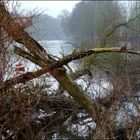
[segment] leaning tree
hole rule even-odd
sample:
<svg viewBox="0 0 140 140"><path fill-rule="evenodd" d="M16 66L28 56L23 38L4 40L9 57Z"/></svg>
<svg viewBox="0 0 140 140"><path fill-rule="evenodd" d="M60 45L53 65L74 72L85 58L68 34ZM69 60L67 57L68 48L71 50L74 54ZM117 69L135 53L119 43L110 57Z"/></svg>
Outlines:
<svg viewBox="0 0 140 140"><path fill-rule="evenodd" d="M127 63L122 63L121 67L117 67L114 71L105 73L109 81L112 85L110 90L105 95L107 96L97 96L93 99L85 92L88 91L83 89L74 81L79 77L86 74L90 76L92 75L90 70L86 69L76 72L69 73L65 66L70 62L79 59L85 58L91 55L109 53L117 53L121 54L124 53L128 54L139 55L140 53L129 48L123 47L118 47L104 48L105 45L108 39L119 27L126 26L136 18L133 18L125 22L111 26L104 35L99 48L78 51L66 56L59 60L47 53L47 51L34 39L27 33L19 20L18 20L9 12L7 7L2 3L0 3L0 27L7 35L10 38L16 42L23 45L24 49L14 45L14 53L24 58L29 60L40 67L40 69L32 72L28 72L24 74L1 82L0 87L1 95L0 100L5 101L0 104L1 108L0 117L1 124L0 128L1 136L5 136L8 139L39 139L45 132L51 135L56 134L59 130L66 132L71 123L82 120L84 118L92 118L91 122L94 122L94 127L87 126L92 138L97 139L130 139L135 137L139 129L140 120L139 117L139 98L138 94L139 68L138 61L127 61ZM32 85L33 89L23 89L23 91L17 91L14 85L27 82L28 81L36 78L47 73L57 80L61 87L57 93L53 95L45 94L38 86L38 84ZM44 120L39 120L35 111L41 108L46 111L48 115L46 115ZM121 110L128 111L126 113L129 117L122 118L119 113ZM78 118L78 113L85 114L82 118ZM133 108L135 108L135 113L128 114ZM131 109L126 108L126 104L130 103ZM121 68L125 65L127 65L127 71ZM66 90L69 96L64 96L64 92ZM123 124L119 122L124 121ZM65 131L61 130L65 128ZM80 139L81 137L76 136Z"/></svg>

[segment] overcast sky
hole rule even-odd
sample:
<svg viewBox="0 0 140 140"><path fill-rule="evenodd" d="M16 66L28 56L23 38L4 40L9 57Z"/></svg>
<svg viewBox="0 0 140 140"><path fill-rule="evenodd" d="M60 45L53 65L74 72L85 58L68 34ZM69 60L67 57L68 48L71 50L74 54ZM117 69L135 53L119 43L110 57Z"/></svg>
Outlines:
<svg viewBox="0 0 140 140"><path fill-rule="evenodd" d="M79 2L80 1L19 1L20 5L21 4L20 8L26 10L24 11L30 10L34 10L32 9L39 11L37 10L42 11L46 10L45 11L45 13L46 13L54 17L57 17L60 13L62 10L66 9L71 12L74 7L75 4Z"/></svg>
<svg viewBox="0 0 140 140"><path fill-rule="evenodd" d="M17 1L18 1L19 6L20 4L20 11L21 9L23 13L26 12L30 11L34 11L34 9L37 13L37 11L42 12L43 10L45 14L46 13L54 17L57 17L60 13L61 11L65 9L69 11L70 13L74 7L76 3L81 2L79 1L41 1L37 0L39 1L28 0L28 1L26 0L22 1L24 0L16 0L13 2L14 1L10 1L10 3L14 3L14 4L17 3ZM129 1L120 1L118 2L124 5L122 6L125 6L128 11L129 8L129 3L131 6L131 2ZM9 4L11 5L13 4L11 4Z"/></svg>

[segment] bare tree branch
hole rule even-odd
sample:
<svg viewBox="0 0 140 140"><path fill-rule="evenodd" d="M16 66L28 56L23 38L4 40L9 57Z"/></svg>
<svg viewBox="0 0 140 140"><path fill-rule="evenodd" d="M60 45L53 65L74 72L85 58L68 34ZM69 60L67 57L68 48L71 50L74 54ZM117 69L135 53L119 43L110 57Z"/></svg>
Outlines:
<svg viewBox="0 0 140 140"><path fill-rule="evenodd" d="M27 33L26 33L20 25L20 24L14 21L9 12L5 9L4 5L0 4L0 19L2 24L2 27L9 35L11 37L16 41L19 43L23 44L31 53L32 55L36 57L36 59L41 61L41 65L38 65L42 67L47 67L47 65L53 62L54 68L55 66L55 60L54 60L48 56L48 55L41 45L36 41ZM65 73L65 69L63 68L59 69L56 69L50 72L51 75L61 84L64 89L68 91L68 93L85 109L94 119L96 115L96 103L95 105L92 101L76 83ZM19 80L15 79L10 80L12 81L8 81L4 84L4 82L2 85L7 85L7 88L11 86L11 82L12 82L15 80L18 80L14 82L14 83L18 83L22 81L23 78L25 82L26 80L24 79L33 79L33 77L36 77L43 74L44 72L45 74L47 69L48 72L48 68L44 71L44 69L43 69L40 71L25 74L23 77L24 78L20 77L17 79ZM1 15L1 12L2 13L4 14ZM6 89L6 86L5 88L2 89ZM42 63L43 61L43 65Z"/></svg>
<svg viewBox="0 0 140 140"><path fill-rule="evenodd" d="M96 48L83 52L77 52L76 54L72 54L65 57L60 60L53 63L49 65L48 66L48 67L43 68L34 72L27 72L27 73L17 77L13 78L2 83L1 87L0 85L0 90L5 90L12 87L13 85L26 82L27 81L31 80L40 76L48 72L51 73L51 71L55 70L56 69L58 70L60 75L63 75L65 73L65 69L59 68L66 64L74 60L88 56L95 53L102 53L109 52L126 53L135 54L140 55L140 53L135 51L132 51L127 49L125 50L121 48ZM36 58L35 58L26 52L19 48L15 48L15 53L24 57L25 58L29 59L31 61L40 66L40 61L36 60Z"/></svg>
<svg viewBox="0 0 140 140"><path fill-rule="evenodd" d="M119 28L121 27L125 27L130 28L129 26L129 22L130 23L137 19L138 18L140 18L140 15L138 15L134 17L125 22L115 25L112 27L111 28L109 31L108 29L104 35L103 40L101 43L100 47L104 47L108 38Z"/></svg>
<svg viewBox="0 0 140 140"><path fill-rule="evenodd" d="M4 5L3 6L0 2L0 19L2 28L16 41L21 44L22 44L34 55L40 59L43 60L46 58L48 59L48 57L45 49L36 41L26 32L25 32L23 28L20 24L15 21L14 20L12 16L10 14L5 8Z"/></svg>
<svg viewBox="0 0 140 140"><path fill-rule="evenodd" d="M26 32L24 30L20 24L13 19L9 12L5 9L4 5L0 4L0 19L2 28L7 32L9 36L15 40L17 42L22 44L28 49L30 53L28 53L19 48L15 48L15 53L31 61L41 67L43 68L39 70L34 72L27 72L27 73L17 77L8 80L0 84L0 91L4 91L10 88L16 84L23 83L27 81L38 77L48 72L51 74L74 99L89 114L96 123L97 127L96 126L98 132L103 131L101 132L105 135L110 132L111 132L110 127L115 128L114 124L112 122L111 115L109 115L112 113L107 110L102 109L100 105L96 102L95 102L85 94L85 93L69 76L63 66L70 62L74 60L80 59L84 57L88 56L92 54L103 53L107 52L128 53L133 54L140 55L140 52L135 51L125 48L98 48L92 49L85 51L77 52L67 56L57 61L53 60L47 53L43 47ZM107 33L103 42L100 47L104 47L105 42L106 44L106 39L115 32L116 29L121 26L127 26L125 25L127 24L123 23L121 24L116 26Z"/></svg>

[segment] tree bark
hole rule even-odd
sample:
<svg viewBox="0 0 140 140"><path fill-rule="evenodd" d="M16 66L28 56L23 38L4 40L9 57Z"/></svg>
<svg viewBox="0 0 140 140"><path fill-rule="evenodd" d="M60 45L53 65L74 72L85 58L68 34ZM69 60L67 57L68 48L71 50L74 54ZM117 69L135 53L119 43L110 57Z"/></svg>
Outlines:
<svg viewBox="0 0 140 140"><path fill-rule="evenodd" d="M9 35L12 38L17 42L24 45L24 47L25 47L29 50L30 54L25 52L24 51L25 55L19 53L19 55L23 56L23 57L28 59L42 68L41 70L34 72L29 72L14 79L14 78L1 84L0 89L6 90L6 86L11 86L14 84L30 80L39 76L47 72L49 72L60 84L78 103L78 104L84 108L87 113L91 116L96 123L98 128L103 131L104 135L108 132L107 128L109 128L111 123L111 119L108 116L112 113L110 113L105 110L99 110L102 108L98 104L89 98L85 93L72 79L66 72L65 68L62 66L73 60L79 59L92 54L94 53L115 52L125 53L123 52L135 54L140 54L139 52L133 52L135 51L119 48L97 48L89 50L85 52L81 52L71 55L67 56L59 61L58 62L49 56L43 47L26 32L24 30L20 24L13 19L9 12L5 9L4 5L0 3L0 16L1 26ZM2 87L6 84L5 88ZM18 48L16 51L18 54ZM105 44L105 42L102 43Z"/></svg>
<svg viewBox="0 0 140 140"><path fill-rule="evenodd" d="M0 19L2 27L9 35L11 37L17 42L24 45L36 59L40 62L41 62L40 65L42 67L47 67L49 63L53 62L52 61L49 57L47 53L39 43L35 40L26 32L24 30L21 26L20 24L13 20L13 19L9 12L6 10L4 5L0 3ZM66 90L67 90L70 95L86 110L86 112L90 114L92 118L95 118L96 114L96 105L91 99L87 97L83 90L77 85L72 80L65 72L62 74L61 75L61 71L57 69L56 69L49 73L62 85L62 87Z"/></svg>

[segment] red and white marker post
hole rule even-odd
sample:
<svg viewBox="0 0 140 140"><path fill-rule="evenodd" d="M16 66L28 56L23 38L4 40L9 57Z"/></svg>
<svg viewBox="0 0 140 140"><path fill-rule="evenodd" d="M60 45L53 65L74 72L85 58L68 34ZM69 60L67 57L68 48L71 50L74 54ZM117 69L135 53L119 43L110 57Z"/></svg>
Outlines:
<svg viewBox="0 0 140 140"><path fill-rule="evenodd" d="M15 67L16 72L16 76L19 76L25 73L25 62L23 61L19 61L16 65L16 69ZM16 87L14 88L18 88L18 84L14 86Z"/></svg>
<svg viewBox="0 0 140 140"><path fill-rule="evenodd" d="M19 76L25 73L25 63L22 61L21 61L17 63L16 66L16 76Z"/></svg>

